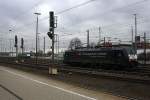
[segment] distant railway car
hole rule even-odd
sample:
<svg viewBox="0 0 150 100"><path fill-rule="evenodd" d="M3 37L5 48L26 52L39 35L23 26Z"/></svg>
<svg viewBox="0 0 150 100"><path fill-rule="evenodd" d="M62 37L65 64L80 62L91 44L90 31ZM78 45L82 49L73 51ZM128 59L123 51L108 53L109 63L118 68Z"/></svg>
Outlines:
<svg viewBox="0 0 150 100"><path fill-rule="evenodd" d="M102 66L100 67L111 68L122 68L120 69L124 68L133 67L137 66L137 59L133 52L131 52L133 51L128 49L118 47L106 48L102 47L100 48L82 48L73 50L69 50L65 52L64 57L64 61L62 61L66 64L73 65L77 66L77 65L81 67L91 67L96 66L96 68Z"/></svg>

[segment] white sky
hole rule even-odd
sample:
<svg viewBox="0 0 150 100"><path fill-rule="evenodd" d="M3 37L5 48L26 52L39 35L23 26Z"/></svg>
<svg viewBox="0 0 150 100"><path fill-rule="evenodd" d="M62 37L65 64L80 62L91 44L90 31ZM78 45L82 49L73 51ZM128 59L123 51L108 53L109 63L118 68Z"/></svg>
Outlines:
<svg viewBox="0 0 150 100"><path fill-rule="evenodd" d="M36 12L40 12L42 15L39 16L39 27L40 39L40 43L41 49L43 46L43 37L46 36L46 45L48 49L51 45L51 42L47 35L49 24L49 11L54 11L58 17L58 26L54 32L59 35L60 39L60 48L67 48L70 40L75 37L79 37L84 44L86 41L86 30L89 29L90 31L90 42L97 42L99 34L98 33L98 27L101 26L101 38L108 37L117 38L121 39L123 41L131 41L131 26L134 25L134 18L133 14L137 13L138 30L138 34L141 35L146 31L148 38L150 30L149 28L150 24L150 12L149 14L150 6L150 0L91 0L91 2L87 4L62 13L59 13L64 10L85 2L89 0L12 0L1 0L0 3L0 32L3 43L1 44L10 44L8 38L13 39L15 34L17 34L19 38L23 37L26 41L25 42L26 48L31 49L35 48L35 32L36 16L32 13ZM8 32L10 28L13 32Z"/></svg>

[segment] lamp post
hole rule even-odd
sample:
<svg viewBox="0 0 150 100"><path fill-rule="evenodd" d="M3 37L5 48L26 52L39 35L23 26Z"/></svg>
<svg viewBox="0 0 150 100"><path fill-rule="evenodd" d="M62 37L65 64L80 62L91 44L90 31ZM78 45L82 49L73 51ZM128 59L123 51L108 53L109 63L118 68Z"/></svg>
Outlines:
<svg viewBox="0 0 150 100"><path fill-rule="evenodd" d="M37 51L37 47L38 35L38 16L42 14L40 13L36 13L38 12L34 13L37 17L36 26L36 65L37 63L37 56L38 58Z"/></svg>
<svg viewBox="0 0 150 100"><path fill-rule="evenodd" d="M134 17L135 23L135 51L137 55L137 14L134 14L135 19Z"/></svg>
<svg viewBox="0 0 150 100"><path fill-rule="evenodd" d="M13 56L11 55L12 53L12 48L11 39L9 39L10 47L10 56ZM11 37L11 35L12 30L11 29L9 31Z"/></svg>

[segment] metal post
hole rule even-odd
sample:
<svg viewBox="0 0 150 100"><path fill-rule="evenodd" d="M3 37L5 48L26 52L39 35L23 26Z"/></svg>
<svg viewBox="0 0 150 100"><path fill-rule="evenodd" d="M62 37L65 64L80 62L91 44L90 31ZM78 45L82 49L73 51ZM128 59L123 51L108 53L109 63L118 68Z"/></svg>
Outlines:
<svg viewBox="0 0 150 100"><path fill-rule="evenodd" d="M44 51L43 49L44 52L44 56L45 54L45 36L44 39L44 49L43 47Z"/></svg>
<svg viewBox="0 0 150 100"><path fill-rule="evenodd" d="M13 45L12 47L12 57L14 53L13 54L14 50ZM14 41L15 40L12 40L12 44Z"/></svg>
<svg viewBox="0 0 150 100"><path fill-rule="evenodd" d="M10 45L10 57L12 52L11 48L12 44L11 43L11 39L9 39Z"/></svg>
<svg viewBox="0 0 150 100"><path fill-rule="evenodd" d="M57 56L57 64L58 62L58 34L54 34L56 35L56 39L55 37L56 41L55 39L56 45L55 44L56 49L56 51L55 49Z"/></svg>
<svg viewBox="0 0 150 100"><path fill-rule="evenodd" d="M16 46L16 58L18 58L18 46Z"/></svg>
<svg viewBox="0 0 150 100"><path fill-rule="evenodd" d="M52 43L52 62L54 65L54 44L55 40L54 42L55 37L54 32L54 27L52 33L53 34Z"/></svg>
<svg viewBox="0 0 150 100"><path fill-rule="evenodd" d="M24 51L24 40L25 39L21 38L21 45L22 55Z"/></svg>
<svg viewBox="0 0 150 100"><path fill-rule="evenodd" d="M131 26L131 30L132 38L132 46L133 44L133 26Z"/></svg>
<svg viewBox="0 0 150 100"><path fill-rule="evenodd" d="M37 63L38 56L37 53L37 47L38 35L38 15L41 15L41 13L33 13L37 15L36 28L36 65Z"/></svg>
<svg viewBox="0 0 150 100"><path fill-rule="evenodd" d="M38 39L37 41L38 37L38 16L37 14L37 18L36 29L36 65L37 63L38 56L37 53L37 46L39 45L37 43Z"/></svg>
<svg viewBox="0 0 150 100"><path fill-rule="evenodd" d="M22 55L23 53L23 47L22 49Z"/></svg>
<svg viewBox="0 0 150 100"><path fill-rule="evenodd" d="M11 55L11 51L12 53L11 48L12 43L11 45L11 39L9 39L10 45L10 51L9 49L10 53L10 57ZM11 31L13 30L9 30L11 36Z"/></svg>
<svg viewBox="0 0 150 100"><path fill-rule="evenodd" d="M137 14L134 14L135 20L135 51L137 54L137 42L136 38L137 34Z"/></svg>
<svg viewBox="0 0 150 100"><path fill-rule="evenodd" d="M59 54L59 34L58 36L58 56Z"/></svg>
<svg viewBox="0 0 150 100"><path fill-rule="evenodd" d="M99 45L101 41L101 27L99 27Z"/></svg>
<svg viewBox="0 0 150 100"><path fill-rule="evenodd" d="M106 41L104 36L104 48L106 43L105 41Z"/></svg>
<svg viewBox="0 0 150 100"><path fill-rule="evenodd" d="M39 34L41 33L38 33L37 38L37 49L38 47L37 51L40 51L40 38Z"/></svg>
<svg viewBox="0 0 150 100"><path fill-rule="evenodd" d="M144 63L146 66L146 33L144 33Z"/></svg>
<svg viewBox="0 0 150 100"><path fill-rule="evenodd" d="M87 30L87 48L89 48L89 30Z"/></svg>
<svg viewBox="0 0 150 100"><path fill-rule="evenodd" d="M54 35L56 36L55 38L56 46L55 44L56 51L55 49L56 55L58 50L57 45L57 34Z"/></svg>

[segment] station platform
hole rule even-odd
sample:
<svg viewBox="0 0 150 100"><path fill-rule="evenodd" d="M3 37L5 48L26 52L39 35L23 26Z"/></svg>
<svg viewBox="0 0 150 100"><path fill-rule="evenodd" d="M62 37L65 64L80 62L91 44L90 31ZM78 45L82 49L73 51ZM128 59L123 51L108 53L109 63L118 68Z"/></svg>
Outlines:
<svg viewBox="0 0 150 100"><path fill-rule="evenodd" d="M0 87L0 98L3 98L0 100L125 100L127 99L117 96L107 93L95 91L79 87L68 83L69 84L54 79L49 76L50 77L46 77L41 75L34 74L34 72L29 72L9 67L0 66L0 84L2 87ZM3 88L4 87L7 88L6 90ZM8 92L7 89L9 90ZM15 96L17 95L18 97Z"/></svg>

